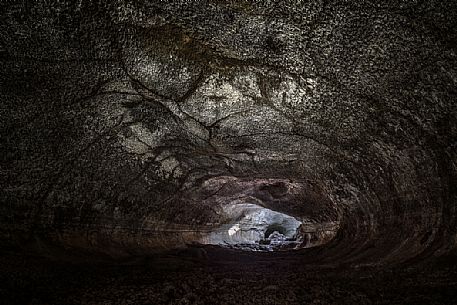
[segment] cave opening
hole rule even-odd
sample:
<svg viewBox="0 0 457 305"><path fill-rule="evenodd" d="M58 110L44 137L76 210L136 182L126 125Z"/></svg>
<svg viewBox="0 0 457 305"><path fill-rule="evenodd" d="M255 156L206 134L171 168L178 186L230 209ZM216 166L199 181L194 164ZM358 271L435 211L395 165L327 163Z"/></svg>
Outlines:
<svg viewBox="0 0 457 305"><path fill-rule="evenodd" d="M266 239L268 238L276 232L280 234L284 235L286 232L285 228L280 225L276 224L270 224L265 232L264 237Z"/></svg>
<svg viewBox="0 0 457 305"><path fill-rule="evenodd" d="M256 204L248 203L239 204L233 203L224 207L223 210L226 222L210 232L200 240L201 244L217 246L248 251L276 251L295 250L313 246L310 242L309 234L303 229L304 225L303 221L299 220L292 216L266 208Z"/></svg>

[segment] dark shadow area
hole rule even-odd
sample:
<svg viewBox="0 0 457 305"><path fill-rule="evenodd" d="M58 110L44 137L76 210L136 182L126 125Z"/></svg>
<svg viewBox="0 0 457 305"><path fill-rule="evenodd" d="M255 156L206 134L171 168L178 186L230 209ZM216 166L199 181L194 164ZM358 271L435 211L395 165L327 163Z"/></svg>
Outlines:
<svg viewBox="0 0 457 305"><path fill-rule="evenodd" d="M0 294L3 304L198 304L403 304L453 304L457 294L455 257L444 257L440 260L425 264L403 265L389 268L379 267L348 268L343 266L315 266L306 264L306 260L299 254L242 252L214 247L206 247L152 256L132 258L120 261L103 260L98 262L80 259L64 260L51 260L30 254L2 251L0 260L2 268Z"/></svg>

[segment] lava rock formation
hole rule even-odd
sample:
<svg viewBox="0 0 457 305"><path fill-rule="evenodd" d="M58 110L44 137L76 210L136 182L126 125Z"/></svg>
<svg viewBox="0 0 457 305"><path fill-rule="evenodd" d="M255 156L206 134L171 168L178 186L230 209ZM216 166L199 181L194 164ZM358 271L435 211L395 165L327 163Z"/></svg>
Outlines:
<svg viewBox="0 0 457 305"><path fill-rule="evenodd" d="M138 255L155 255L194 244L229 221L222 211L229 204L254 204L307 221L303 232L312 232L319 246L298 251L302 265L333 267L393 266L401 263L422 262L455 255L457 243L457 105L456 100L457 70L457 3L452 1L273 1L184 1L8 1L0 2L0 243L4 249L11 247L59 258L77 251L122 259Z"/></svg>

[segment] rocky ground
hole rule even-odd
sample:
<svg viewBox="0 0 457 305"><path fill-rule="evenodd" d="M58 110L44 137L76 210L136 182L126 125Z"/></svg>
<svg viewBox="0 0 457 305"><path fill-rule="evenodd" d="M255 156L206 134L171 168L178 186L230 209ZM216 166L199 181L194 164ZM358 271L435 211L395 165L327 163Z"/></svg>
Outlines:
<svg viewBox="0 0 457 305"><path fill-rule="evenodd" d="M3 304L256 304L454 304L457 297L457 267L447 261L436 262L426 265L402 266L394 268L341 268L310 267L300 260L300 255L280 254L263 254L231 252L224 250L209 249L202 252L205 256L177 253L128 261L106 262L90 262L73 259L72 264L62 260L54 261L41 257L2 251L0 279L2 283L0 293Z"/></svg>

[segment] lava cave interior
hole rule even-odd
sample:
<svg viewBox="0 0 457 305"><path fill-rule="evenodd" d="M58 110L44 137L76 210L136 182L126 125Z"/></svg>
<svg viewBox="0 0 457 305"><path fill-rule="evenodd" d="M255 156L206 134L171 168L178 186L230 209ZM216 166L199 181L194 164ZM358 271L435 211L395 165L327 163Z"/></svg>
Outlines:
<svg viewBox="0 0 457 305"><path fill-rule="evenodd" d="M269 0L69 1L7 1L0 1L0 301L5 304L457 304L457 1L397 1Z"/></svg>

